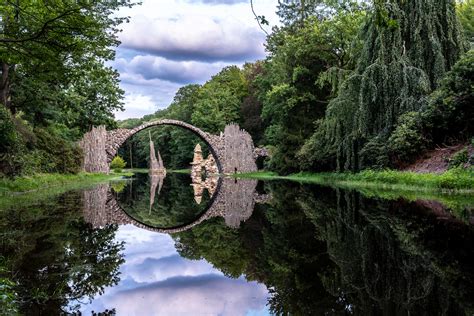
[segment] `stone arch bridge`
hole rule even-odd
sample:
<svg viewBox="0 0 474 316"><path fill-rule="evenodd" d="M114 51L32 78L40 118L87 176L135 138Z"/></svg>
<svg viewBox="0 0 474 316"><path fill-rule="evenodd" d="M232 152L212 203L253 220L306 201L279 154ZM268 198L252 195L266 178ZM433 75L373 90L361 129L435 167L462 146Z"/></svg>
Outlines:
<svg viewBox="0 0 474 316"><path fill-rule="evenodd" d="M267 154L259 148L255 148L251 137L246 131L241 129L237 124L231 124L226 126L223 133L219 135L213 135L185 122L169 119L162 119L145 123L132 129L118 129L107 131L104 126L95 127L89 132L85 134L83 138L79 143L84 153L83 166L83 170L87 172L98 173L108 173L110 163L126 140L142 130L155 126L166 125L177 126L185 129L199 136L209 147L210 152L214 157L220 173L251 172L257 170L255 159L259 156L264 156Z"/></svg>

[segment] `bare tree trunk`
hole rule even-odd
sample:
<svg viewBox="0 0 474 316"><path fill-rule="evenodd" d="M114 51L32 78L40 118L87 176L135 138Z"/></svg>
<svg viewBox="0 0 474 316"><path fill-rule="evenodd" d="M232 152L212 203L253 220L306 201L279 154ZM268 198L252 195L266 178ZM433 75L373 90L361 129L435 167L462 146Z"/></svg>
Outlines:
<svg viewBox="0 0 474 316"><path fill-rule="evenodd" d="M10 88L9 77L10 66L6 63L2 61L0 63L1 68L0 89L0 103L7 107L8 108L10 108L9 92Z"/></svg>
<svg viewBox="0 0 474 316"><path fill-rule="evenodd" d="M133 169L133 165L132 152L132 144L133 143L129 142L129 149L130 155L129 153L130 159L130 168Z"/></svg>

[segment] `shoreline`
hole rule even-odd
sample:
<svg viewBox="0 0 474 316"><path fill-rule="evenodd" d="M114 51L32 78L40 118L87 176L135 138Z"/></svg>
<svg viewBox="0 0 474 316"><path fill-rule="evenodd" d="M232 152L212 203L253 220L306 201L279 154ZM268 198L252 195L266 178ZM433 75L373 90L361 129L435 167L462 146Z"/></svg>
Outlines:
<svg viewBox="0 0 474 316"><path fill-rule="evenodd" d="M248 173L235 174L231 177L240 178L248 178L260 180L287 180L306 183L310 183L358 189L399 190L417 192L438 192L447 194L451 193L462 194L474 194L474 170L456 169L452 169L441 174L427 173L419 173L404 171L389 170L379 171L368 170L357 173L338 173L334 172L326 173L298 173L285 176L279 175L273 172L263 171Z"/></svg>

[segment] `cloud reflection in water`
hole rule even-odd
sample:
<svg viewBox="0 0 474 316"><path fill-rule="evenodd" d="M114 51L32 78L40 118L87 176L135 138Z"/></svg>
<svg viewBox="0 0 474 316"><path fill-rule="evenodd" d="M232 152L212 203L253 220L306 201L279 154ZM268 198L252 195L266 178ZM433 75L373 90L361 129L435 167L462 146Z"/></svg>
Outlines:
<svg viewBox="0 0 474 316"><path fill-rule="evenodd" d="M97 312L115 308L118 315L268 315L266 304L269 293L265 286L256 282L247 282L244 277L233 279L228 278L210 264L204 260L193 261L180 257L174 247L174 242L169 235L155 233L143 230L130 225L119 227L116 238L120 241L126 241L125 256L126 261L121 268L121 280L117 286L106 289L103 295L94 299L91 304L83 307L80 311L85 315L90 314L92 310Z"/></svg>

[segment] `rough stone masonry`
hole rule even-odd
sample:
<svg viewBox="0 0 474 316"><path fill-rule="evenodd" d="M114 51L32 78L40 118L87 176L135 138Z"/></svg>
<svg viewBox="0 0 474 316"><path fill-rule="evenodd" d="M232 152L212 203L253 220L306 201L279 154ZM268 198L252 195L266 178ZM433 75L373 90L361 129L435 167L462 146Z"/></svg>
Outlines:
<svg viewBox="0 0 474 316"><path fill-rule="evenodd" d="M226 174L246 172L252 172L257 170L255 159L262 155L266 155L266 152L254 147L253 141L250 135L236 124L231 124L226 126L223 133L219 135L215 135L205 132L198 128L190 124L181 121L168 119L163 119L145 123L132 129L118 129L107 131L104 126L95 127L89 132L84 135L83 139L79 143L84 152L83 170L87 172L98 173L109 173L110 169L109 166L111 161L117 154L118 150L125 142L129 138L135 134L149 127L164 125L168 125L177 126L189 130L201 138L209 147L211 153L214 157L220 173Z"/></svg>

